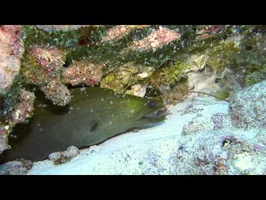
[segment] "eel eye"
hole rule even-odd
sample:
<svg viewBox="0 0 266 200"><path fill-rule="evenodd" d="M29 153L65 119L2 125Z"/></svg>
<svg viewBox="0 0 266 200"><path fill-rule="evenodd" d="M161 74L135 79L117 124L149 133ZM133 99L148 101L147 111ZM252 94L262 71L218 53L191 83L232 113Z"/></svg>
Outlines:
<svg viewBox="0 0 266 200"><path fill-rule="evenodd" d="M153 101L149 101L148 104L150 108L152 108L156 107L156 103Z"/></svg>

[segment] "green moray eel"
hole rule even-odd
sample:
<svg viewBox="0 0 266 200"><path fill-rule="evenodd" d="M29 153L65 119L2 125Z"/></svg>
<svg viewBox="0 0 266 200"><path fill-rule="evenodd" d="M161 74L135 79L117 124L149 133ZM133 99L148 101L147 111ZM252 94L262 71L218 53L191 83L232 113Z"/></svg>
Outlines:
<svg viewBox="0 0 266 200"><path fill-rule="evenodd" d="M71 89L71 93L72 97L70 105L62 108L51 104L40 104L40 102L35 102L35 112L33 117L25 124L17 124L9 138L9 143L12 148L3 152L0 156L0 163L22 158L34 161L38 161L46 159L50 153L64 150L73 145L80 148L87 147L91 145L98 144L114 136L134 128L144 128L159 124L164 121L165 117L160 111L164 108L162 102L157 100L151 100L130 95L115 94L112 90L94 87L90 88L79 88ZM39 105L47 105L41 107Z"/></svg>

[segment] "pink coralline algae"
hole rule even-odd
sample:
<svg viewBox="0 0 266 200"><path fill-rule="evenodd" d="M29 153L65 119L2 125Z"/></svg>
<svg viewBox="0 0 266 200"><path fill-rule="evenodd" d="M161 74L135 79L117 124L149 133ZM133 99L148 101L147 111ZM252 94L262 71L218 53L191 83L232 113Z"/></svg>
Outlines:
<svg viewBox="0 0 266 200"><path fill-rule="evenodd" d="M174 30L171 30L167 28L160 26L159 27L157 30L155 30L149 35L143 39L142 40L134 41L133 44L126 50L149 50L163 47L163 46L168 44L173 41L179 39L181 36L182 35L178 32Z"/></svg>
<svg viewBox="0 0 266 200"><path fill-rule="evenodd" d="M12 85L13 81L18 73L20 68L20 57L21 59L23 52L24 54L24 47L21 39L22 35L21 26L11 25L4 25L0 26L0 93L4 93L8 91Z"/></svg>
<svg viewBox="0 0 266 200"><path fill-rule="evenodd" d="M35 97L36 96L32 93L23 89L21 89L19 93L19 97L18 102L13 108L11 112L3 119L0 116L0 154L5 150L9 148L7 138L12 129L16 124L26 122L27 119L32 117L33 115L34 107L33 109L33 104Z"/></svg>
<svg viewBox="0 0 266 200"><path fill-rule="evenodd" d="M53 47L33 46L29 51L28 61L24 63L22 72L25 77L25 80L32 84L39 86L41 90L45 93L46 97L51 100L55 104L62 106L69 104L71 97L70 93L66 86L61 82L61 77L64 61L65 63L65 51L57 48Z"/></svg>
<svg viewBox="0 0 266 200"><path fill-rule="evenodd" d="M13 126L16 124L25 122L27 119L32 117L33 115L34 108L33 107L35 96L32 92L27 91L23 89L21 89L19 99L19 103L16 104L13 110L8 116L8 122L9 120L11 124L9 125Z"/></svg>
<svg viewBox="0 0 266 200"><path fill-rule="evenodd" d="M52 100L54 104L63 106L69 104L70 100L71 100L71 96L70 92L67 87L60 82L61 81L55 80L53 80L51 81L40 88L45 94L47 98Z"/></svg>
<svg viewBox="0 0 266 200"><path fill-rule="evenodd" d="M129 33L134 29L138 28L139 29L151 26L149 25L118 25L120 26L115 26L115 27L108 30L107 29L106 36L102 38L102 42L115 41L120 39L124 36Z"/></svg>
<svg viewBox="0 0 266 200"><path fill-rule="evenodd" d="M63 82L67 84L71 84L73 86L79 85L83 84L89 86L93 86L97 84L101 81L103 74L103 70L104 66L102 65L92 63L86 60L81 60L83 61L78 61L73 63L68 67L64 70L63 75Z"/></svg>
<svg viewBox="0 0 266 200"><path fill-rule="evenodd" d="M197 40L198 39L199 41L211 38L222 30L222 26L220 25L211 25L207 26L204 26L196 32L198 32Z"/></svg>
<svg viewBox="0 0 266 200"><path fill-rule="evenodd" d="M81 27L81 25L37 25L37 27L41 29L49 32L50 31L68 31L77 29Z"/></svg>
<svg viewBox="0 0 266 200"><path fill-rule="evenodd" d="M64 63L65 57L64 52L54 47L48 47L36 46L32 48L31 48L29 52L29 53L37 62L44 73L44 76L48 76L47 75L54 77L58 77L59 73L62 68L62 66ZM41 77L35 76L36 74L32 73L35 78L43 78ZM34 77L32 77L33 79L34 82Z"/></svg>

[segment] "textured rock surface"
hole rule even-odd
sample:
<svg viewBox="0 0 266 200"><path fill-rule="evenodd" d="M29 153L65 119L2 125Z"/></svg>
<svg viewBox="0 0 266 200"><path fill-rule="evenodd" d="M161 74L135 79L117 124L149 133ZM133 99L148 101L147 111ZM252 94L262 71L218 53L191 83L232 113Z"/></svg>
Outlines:
<svg viewBox="0 0 266 200"><path fill-rule="evenodd" d="M32 167L32 162L30 161L23 160L19 161L13 161L6 163L2 165L0 165L0 175L24 175L27 171L28 170Z"/></svg>
<svg viewBox="0 0 266 200"><path fill-rule="evenodd" d="M71 84L73 86L84 84L88 86L93 86L99 83L102 78L103 74L103 70L104 66L102 65L92 63L86 60L81 61L75 62L74 62L64 70L63 75L63 79L64 83L69 84Z"/></svg>
<svg viewBox="0 0 266 200"><path fill-rule="evenodd" d="M27 56L28 60L24 61L22 68L22 73L26 82L32 84L39 86L41 90L45 93L46 97L51 100L55 104L62 106L69 104L71 97L70 93L67 87L62 83L61 78L61 74L63 66L65 62L65 51L56 47L47 47L39 45L36 45L31 47L28 51L28 55Z"/></svg>
<svg viewBox="0 0 266 200"><path fill-rule="evenodd" d="M78 148L74 146L70 146L68 149L62 152L55 152L49 155L49 159L55 163L53 164L61 164L67 162L78 155L79 154L79 150Z"/></svg>
<svg viewBox="0 0 266 200"><path fill-rule="evenodd" d="M262 81L262 82L256 84L243 90L238 92L231 98L230 105L231 110L230 111L231 118L234 126L244 128L249 128L260 127L266 129L266 81Z"/></svg>
<svg viewBox="0 0 266 200"><path fill-rule="evenodd" d="M21 39L22 35L21 26L9 25L3 25L1 26L0 27L0 93L4 93L9 90L13 82L13 81L18 73L20 68L20 59L22 55L24 52L24 47Z"/></svg>
<svg viewBox="0 0 266 200"><path fill-rule="evenodd" d="M77 29L81 27L81 25L36 25L39 26L37 27L46 31L66 31L73 30Z"/></svg>
<svg viewBox="0 0 266 200"><path fill-rule="evenodd" d="M5 150L9 148L8 142L7 138L12 129L16 124L25 122L28 119L33 116L33 112L34 110L33 105L35 97L35 95L31 92L27 91L23 89L20 89L18 93L18 97L17 101L14 106L13 104L8 112L5 117L5 119L0 116L0 154ZM4 104L11 104L12 100L11 100L7 98L7 99L4 100ZM7 111L3 111L1 112L5 112Z"/></svg>

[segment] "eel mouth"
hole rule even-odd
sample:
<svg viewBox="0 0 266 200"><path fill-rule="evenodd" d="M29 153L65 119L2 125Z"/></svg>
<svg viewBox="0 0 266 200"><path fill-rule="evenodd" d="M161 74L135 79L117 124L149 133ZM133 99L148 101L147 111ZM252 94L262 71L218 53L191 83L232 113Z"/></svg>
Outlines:
<svg viewBox="0 0 266 200"><path fill-rule="evenodd" d="M167 109L165 106L161 108L152 112L147 114L148 115L146 115L141 118L159 118L164 116L165 117L167 110Z"/></svg>
<svg viewBox="0 0 266 200"><path fill-rule="evenodd" d="M139 123L140 122L142 123L141 127L144 128L146 128L158 125L164 122L164 121L166 117L167 110L166 107L161 107L163 108L159 109L147 114L139 119Z"/></svg>

